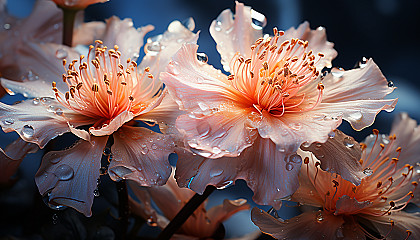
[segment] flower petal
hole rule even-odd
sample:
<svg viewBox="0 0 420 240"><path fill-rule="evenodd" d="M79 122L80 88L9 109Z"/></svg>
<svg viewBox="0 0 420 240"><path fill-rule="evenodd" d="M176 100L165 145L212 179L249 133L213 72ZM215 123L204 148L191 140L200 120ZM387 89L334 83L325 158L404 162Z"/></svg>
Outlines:
<svg viewBox="0 0 420 240"><path fill-rule="evenodd" d="M110 135L115 132L125 123L133 119L134 115L133 113L128 111L124 111L110 121L109 124L105 125L106 124L102 125L99 129L92 127L88 131L93 135L97 136L101 136Z"/></svg>
<svg viewBox="0 0 420 240"><path fill-rule="evenodd" d="M384 237L389 233L387 238L392 239L406 239L407 237L407 230L411 232L411 236L407 239L419 239L420 237L420 213L409 213L401 211L397 212L393 212L390 216L377 217L365 216L379 231ZM394 225L395 226L391 227L390 219L394 221Z"/></svg>
<svg viewBox="0 0 420 240"><path fill-rule="evenodd" d="M143 39L146 34L154 29L153 25L149 25L136 29L133 25L132 19L127 18L122 20L115 16L114 16L106 20L106 27L105 32L102 38L104 45L111 47L115 45L119 46L119 50L121 53L121 59L125 60L126 59L130 58L135 61L136 61L139 55L140 48L143 44Z"/></svg>
<svg viewBox="0 0 420 240"><path fill-rule="evenodd" d="M174 145L172 141L168 136L154 132L150 130L138 127L133 127L125 126L114 133L114 144L111 148L113 155L113 160L112 160L108 171L111 178L116 181L123 179L129 179L135 181L143 186L161 185L165 184L171 172L168 156L173 150Z"/></svg>
<svg viewBox="0 0 420 240"><path fill-rule="evenodd" d="M178 21L174 21L170 23L167 30L163 34L152 37L148 39L146 45L144 46L144 50L146 54L141 63L139 68L143 69L150 66L150 73L156 77L158 77L160 73L164 71L167 65L172 57L181 47L185 43L196 43L199 35L192 32L195 25L193 20L191 17L189 20L189 24L187 27Z"/></svg>
<svg viewBox="0 0 420 240"><path fill-rule="evenodd" d="M292 27L292 28L288 29L283 36L279 37L279 44L286 40L290 40L292 38L297 38L306 41L308 41L309 45L309 50L311 50L316 54L321 52L325 56L319 60L316 64L317 70L321 71L325 67L331 67L331 62L337 55L337 51L333 48L334 44L327 41L326 31L324 27L319 27L315 30L311 30L309 23L305 21L296 29Z"/></svg>
<svg viewBox="0 0 420 240"><path fill-rule="evenodd" d="M241 155L235 158L226 157L215 159L206 159L181 150L177 150L178 160L175 174L179 187L187 187L200 194L202 194L207 185L213 185L219 188L224 188L230 185L237 179L244 179L247 183L254 193L253 199L257 204L271 205L279 207L281 203L281 199L290 195L298 188L298 175L302 160L296 153L286 153L276 150L276 146L271 140L267 139L257 138L252 146L244 150Z"/></svg>
<svg viewBox="0 0 420 240"><path fill-rule="evenodd" d="M82 23L79 27L78 25L74 30L73 39L73 46L82 45L88 45L94 42L95 40L100 39L104 36L106 25L104 22L97 21L93 21L93 22Z"/></svg>
<svg viewBox="0 0 420 240"><path fill-rule="evenodd" d="M337 200L336 204L336 208L335 215L346 214L350 215L358 213L360 209L361 210L367 207L373 203L370 201L366 201L360 202L355 199L356 198L351 198L347 195L343 195Z"/></svg>
<svg viewBox="0 0 420 240"><path fill-rule="evenodd" d="M201 118L193 118L186 115L179 116L176 122L176 126L185 140L195 153L208 158L217 158L223 156L237 156L246 148L252 145L253 141L258 136L255 130L246 127L247 116L250 114L248 109L231 108L229 112L227 109Z"/></svg>
<svg viewBox="0 0 420 240"><path fill-rule="evenodd" d="M231 217L234 214L240 211L250 209L250 205L248 204L247 203L246 199L238 199L234 200L224 199L223 204L212 207L208 212L207 215L211 222L216 222L221 223L225 221Z"/></svg>
<svg viewBox="0 0 420 240"><path fill-rule="evenodd" d="M283 222L273 217L266 212L257 208L253 208L251 212L251 218L255 225L259 227L261 231L270 235L278 239L302 239L300 240L309 239L336 239L337 230L343 225L344 221L341 216L335 216L331 214L326 214L321 211L315 212L306 212Z"/></svg>
<svg viewBox="0 0 420 240"><path fill-rule="evenodd" d="M361 159L362 149L357 141L338 130L335 130L328 135L330 135L329 139L324 143L313 143L308 147L302 145L301 150L312 152L321 163L321 168L325 171L338 174L346 180L351 182L356 185L360 184L362 178L366 177L359 161Z"/></svg>
<svg viewBox="0 0 420 240"><path fill-rule="evenodd" d="M67 120L64 117L66 113L64 108L60 110L61 116L57 111L60 105L56 101L49 98L43 98L39 99L29 100L13 105L7 105L0 102L0 124L4 132L9 132L14 131L18 133L23 140L38 144L41 149L52 139L69 131Z"/></svg>
<svg viewBox="0 0 420 240"><path fill-rule="evenodd" d="M36 144L30 143L23 141L20 137L18 139L7 146L5 150L0 148L0 183L6 183L10 178L16 171L24 157L29 153L34 153L39 149Z"/></svg>
<svg viewBox="0 0 420 240"><path fill-rule="evenodd" d="M91 142L81 140L72 147L66 150L60 151L52 151L47 153L43 158L40 168L35 176L35 180L41 194L43 195L48 194L49 200L49 204L57 207L62 205L72 207L87 216L91 216L91 206L93 202L94 194L94 190L97 186L97 180L99 177L99 169L101 164L100 160L108 137L93 137Z"/></svg>
<svg viewBox="0 0 420 240"><path fill-rule="evenodd" d="M212 23L210 27L210 33L217 44L217 49L221 57L221 61L225 71L229 71L229 65L236 52L238 52L245 57L250 57L251 53L251 46L258 38L262 37L262 28L264 27L253 24L253 15L258 16L259 20L264 26L266 22L265 16L246 6L242 3L236 2L235 16L230 9L224 10Z"/></svg>

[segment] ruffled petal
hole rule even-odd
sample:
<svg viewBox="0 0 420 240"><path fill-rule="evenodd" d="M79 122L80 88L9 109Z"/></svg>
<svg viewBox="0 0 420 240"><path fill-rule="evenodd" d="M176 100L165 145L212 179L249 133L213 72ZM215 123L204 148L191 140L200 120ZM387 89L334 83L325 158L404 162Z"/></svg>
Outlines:
<svg viewBox="0 0 420 240"><path fill-rule="evenodd" d="M94 190L97 186L97 180L99 177L100 160L108 137L93 137L91 143L81 140L72 147L66 150L60 151L52 151L46 154L43 158L40 168L35 176L35 180L41 194L47 195L49 204L56 207L63 206L68 206L74 208L80 212L87 216L91 216L91 208L94 196Z"/></svg>
<svg viewBox="0 0 420 240"><path fill-rule="evenodd" d="M113 156L108 172L111 178L116 181L123 179L127 179L135 181L143 186L164 185L171 173L171 168L168 159L168 155L173 152L174 144L168 136L151 131L143 128L124 126L113 134L114 138L114 144L111 148Z"/></svg>
<svg viewBox="0 0 420 240"><path fill-rule="evenodd" d="M179 187L187 187L200 194L202 194L207 185L213 185L219 188L224 188L230 185L237 179L244 179L247 183L254 193L253 199L257 204L272 205L278 208L281 203L281 199L291 195L298 187L298 174L303 160L295 153L286 153L276 150L276 146L271 140L267 139L257 138L252 146L244 150L241 155L235 158L224 157L216 159L206 159L182 150L177 151L178 157L177 166L175 174Z"/></svg>
<svg viewBox="0 0 420 240"><path fill-rule="evenodd" d="M7 105L0 102L0 124L4 132L9 132L14 131L18 133L22 139L28 142L36 143L41 149L52 139L69 131L69 127L67 121L64 117L66 113L65 109L61 109L57 102L48 98L42 98L40 99L29 100L13 105Z"/></svg>
<svg viewBox="0 0 420 240"><path fill-rule="evenodd" d="M361 159L362 149L357 141L338 130L335 130L329 134L329 139L324 143L313 143L309 146L302 145L301 150L312 152L321 163L321 168L325 171L338 174L346 180L358 186L361 182L362 178L366 177L366 174L363 174L363 170L359 160Z"/></svg>
<svg viewBox="0 0 420 240"><path fill-rule="evenodd" d="M185 110L192 113L198 117L209 114L223 106L219 106L232 99L231 86L225 75L211 66L197 60L197 53L198 45L192 44L185 44L177 53L167 67L167 72L161 74L161 79L169 90L169 92L180 107L181 110Z"/></svg>
<svg viewBox="0 0 420 240"><path fill-rule="evenodd" d="M345 214L352 215L357 213L361 210L367 207L373 203L370 201L366 201L360 202L355 199L356 198L351 198L347 195L343 195L337 200L336 205L336 210L334 214L336 215Z"/></svg>
<svg viewBox="0 0 420 240"><path fill-rule="evenodd" d="M186 115L181 115L176 122L176 126L188 145L190 146L195 153L208 158L218 158L224 156L234 157L239 155L244 149L252 145L253 141L257 136L256 130L246 127L247 116L251 113L247 109L231 108L230 111L227 110L219 112L200 118L193 118Z"/></svg>
<svg viewBox="0 0 420 240"><path fill-rule="evenodd" d="M91 127L89 130L90 133L96 136L101 136L110 135L116 131L125 123L133 119L134 115L133 113L128 111L124 111L110 121L109 124L103 125L98 129Z"/></svg>
<svg viewBox="0 0 420 240"><path fill-rule="evenodd" d="M371 125L374 121L378 113L383 110L389 112L393 111L398 100L399 99L386 99L382 100L357 100L341 102L332 103L322 103L314 110L326 116L333 114L339 114L344 120L348 121L355 130L360 130Z"/></svg>
<svg viewBox="0 0 420 240"><path fill-rule="evenodd" d="M303 240L310 239L337 239L337 230L343 225L344 221L341 216L335 216L331 214L326 214L322 211L314 212L306 212L289 220L282 221L273 217L266 212L257 208L253 208L251 212L251 220L259 227L261 231L270 235L278 239L299 239Z"/></svg>
<svg viewBox="0 0 420 240"><path fill-rule="evenodd" d="M112 47L117 44L121 53L121 59L125 60L126 59L130 58L135 61L136 61L139 56L140 48L143 44L143 39L146 34L154 29L153 25L149 25L136 29L133 25L132 19L127 18L122 20L115 16L114 16L106 20L106 27L105 32L102 38L104 45Z"/></svg>
<svg viewBox="0 0 420 240"><path fill-rule="evenodd" d="M24 157L29 153L34 153L39 149L36 144L30 143L23 141L20 137L17 140L7 146L5 150L0 148L0 183L7 183L10 178L16 171Z"/></svg>
<svg viewBox="0 0 420 240"><path fill-rule="evenodd" d="M184 43L196 43L199 35L192 32L195 26L194 22L192 18L189 18L188 26L184 26L180 21L174 21L169 24L167 31L160 35L155 36L148 39L146 44L144 48L146 55L143 59L140 65L140 70L149 67L150 69L150 73L156 77L158 77L161 72L164 72L165 69L173 55L179 50Z"/></svg>
<svg viewBox="0 0 420 240"><path fill-rule="evenodd" d="M297 38L308 42L308 51L311 50L316 54L319 53L323 53L324 57L319 60L315 65L317 70L321 71L325 67L331 67L331 62L337 55L337 51L333 48L334 44L327 41L326 31L324 27L319 27L315 30L311 30L308 22L305 21L304 23L300 24L297 29L293 28L288 29L283 36L279 37L278 43L281 43L286 40L290 40L292 38Z"/></svg>
<svg viewBox="0 0 420 240"><path fill-rule="evenodd" d="M389 233L386 239L406 239L407 235L407 230L411 232L411 236L407 239L420 239L420 213L409 213L401 211L399 212L393 212L390 216L376 217L369 216L365 216L378 230L384 237ZM391 231L391 225L390 220L394 220L394 225Z"/></svg>
<svg viewBox="0 0 420 240"><path fill-rule="evenodd" d="M260 13L259 13L242 3L236 2L235 16L230 9L224 10L212 23L210 27L210 33L217 44L217 49L221 57L221 61L225 71L230 71L229 65L235 54L238 52L246 58L251 56L251 46L258 38L262 37L262 30L266 23L266 17ZM254 20L258 24L253 23Z"/></svg>

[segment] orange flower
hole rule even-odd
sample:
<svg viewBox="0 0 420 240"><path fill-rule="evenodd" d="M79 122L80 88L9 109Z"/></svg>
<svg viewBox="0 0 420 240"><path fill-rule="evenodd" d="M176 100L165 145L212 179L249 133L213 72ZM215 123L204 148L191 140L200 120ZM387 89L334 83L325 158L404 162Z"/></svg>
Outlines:
<svg viewBox="0 0 420 240"><path fill-rule="evenodd" d="M285 32L273 29L274 36L262 36L262 29L266 21L263 15L237 2L235 18L229 10L224 10L211 26L210 31L217 44L224 68L231 73L228 77L205 62L201 54L197 53L198 46L194 44L187 44L180 49L168 66L167 71L161 74L161 78L168 88L170 93L183 111L188 113L177 118L176 126L185 140L188 149L199 155L212 160L200 160L195 156L184 156L178 164L176 177L180 186L188 186L195 191L203 192L206 184L224 186L238 179L245 179L254 192L254 200L260 204L278 204L281 198L291 195L298 187L297 177L301 164L301 158L295 153L302 143L325 142L328 138L328 133L340 125L342 119L349 121L357 130L372 124L377 113L382 110L392 111L397 99L386 100L382 99L393 90L372 60L367 61L360 68L348 71L334 70L325 76L320 75L320 70L331 65L331 60L337 55L332 43L326 40L325 29L311 30L306 22L300 25L298 29L291 28ZM215 159L221 157L238 157L232 158Z"/></svg>
<svg viewBox="0 0 420 240"><path fill-rule="evenodd" d="M102 153L109 157L110 164L108 170L112 180L131 179L145 186L164 184L172 171L166 156L173 151L174 143L167 135L156 133L144 128L133 126L131 120L161 122L171 122L173 117L170 113L179 111L177 107L163 89L163 84L155 78L167 63L171 55L175 53L184 42L196 41L197 36L179 22L172 22L165 33L149 40L145 47L147 52L141 64L137 66L136 60L144 35L151 30L152 26L135 29L131 21L112 18L108 22L103 41L96 41L95 46L90 46L87 56L80 55L73 49L61 45L44 43L40 44L28 42L26 50L28 54L21 61L26 63L25 67L36 73L36 80L21 83L2 79L2 83L10 93L20 93L33 99L13 105L0 104L0 124L4 132L16 131L25 142L37 144L41 149L52 139L67 132L71 132L82 139L67 150L50 152L45 155L35 179L40 193L47 196L52 207L70 206L89 216L99 173ZM10 176L17 164L8 162L8 168L1 170L3 174ZM110 149L104 147L111 134L115 142ZM16 148L8 148L6 153L13 161L15 154ZM76 127L90 125L88 131ZM103 43L110 44L114 49L108 49ZM120 49L117 44L125 47Z"/></svg>
<svg viewBox="0 0 420 240"><path fill-rule="evenodd" d="M409 118L406 114L402 114L396 120L389 137L379 134L377 130L361 144L362 154L360 162L366 176L358 187L340 176L319 169L320 162L314 156L309 154L305 161L305 165L301 170L299 179L302 185L292 196L292 200L297 201L303 204L322 208L321 210L305 212L296 217L284 222L274 218L266 213L253 208L252 215L254 223L259 226L261 230L279 239L287 238L294 239L320 238L333 239L365 239L366 235L373 239L403 239L408 238L417 240L420 236L420 218L418 214L401 212L409 202L419 203L419 190L417 186L420 175L418 168L420 151L418 147L420 128L414 120ZM353 142L345 138L345 142L337 142L336 146L340 149L339 143L349 149L354 148ZM313 151L316 157L320 158L320 152L326 147L322 145ZM326 157L339 158L340 155L330 156L322 155Z"/></svg>

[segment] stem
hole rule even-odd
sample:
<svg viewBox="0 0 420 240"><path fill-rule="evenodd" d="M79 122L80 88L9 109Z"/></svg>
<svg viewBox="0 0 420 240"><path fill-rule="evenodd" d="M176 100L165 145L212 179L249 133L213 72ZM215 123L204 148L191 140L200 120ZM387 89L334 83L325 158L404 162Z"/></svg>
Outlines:
<svg viewBox="0 0 420 240"><path fill-rule="evenodd" d="M72 46L73 32L75 17L78 10L72 9L68 9L62 8L63 12L63 36L62 41L63 45L69 46L70 47Z"/></svg>
<svg viewBox="0 0 420 240"><path fill-rule="evenodd" d="M161 233L159 234L158 239L161 240L169 240L171 237L184 223L192 214L208 197L216 188L216 187L210 185L208 186L207 186L202 196L196 193L188 202L178 213Z"/></svg>
<svg viewBox="0 0 420 240"><path fill-rule="evenodd" d="M118 182L116 182L116 184L118 195L118 203L119 219L121 235L119 239L123 239L122 240L126 239L126 235L128 227L129 219L129 214L128 195L126 181L127 180L122 180Z"/></svg>

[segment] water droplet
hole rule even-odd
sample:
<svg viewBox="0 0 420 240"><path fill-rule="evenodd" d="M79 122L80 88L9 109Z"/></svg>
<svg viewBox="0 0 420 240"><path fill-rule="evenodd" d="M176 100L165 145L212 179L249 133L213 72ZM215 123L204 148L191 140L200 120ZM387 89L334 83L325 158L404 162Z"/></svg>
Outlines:
<svg viewBox="0 0 420 240"><path fill-rule="evenodd" d="M196 128L197 132L198 133L200 137L204 137L205 136L210 132L211 128L209 123L205 120L200 124L198 124Z"/></svg>
<svg viewBox="0 0 420 240"><path fill-rule="evenodd" d="M363 171L364 174L368 176L372 175L373 174L373 170L369 168L365 168Z"/></svg>
<svg viewBox="0 0 420 240"><path fill-rule="evenodd" d="M224 189L232 185L233 183L233 181L232 180L228 180L224 182L218 186L217 185L217 189Z"/></svg>
<svg viewBox="0 0 420 240"><path fill-rule="evenodd" d="M331 70L331 74L335 77L340 78L344 75L344 71L345 72L343 68L334 68Z"/></svg>
<svg viewBox="0 0 420 240"><path fill-rule="evenodd" d="M349 138L351 137L345 137L343 141L344 145L349 148L352 148L354 145L353 141Z"/></svg>
<svg viewBox="0 0 420 240"><path fill-rule="evenodd" d="M388 82L388 87L390 87L390 88L394 87L394 83L391 81Z"/></svg>
<svg viewBox="0 0 420 240"><path fill-rule="evenodd" d="M94 197L99 197L100 195L99 189L97 188L93 191Z"/></svg>
<svg viewBox="0 0 420 240"><path fill-rule="evenodd" d="M218 154L222 152L222 150L221 149L217 147L213 147L213 149L212 149L214 154Z"/></svg>
<svg viewBox="0 0 420 240"><path fill-rule="evenodd" d="M53 214L52 217L53 221L57 221L58 219L58 215L57 214Z"/></svg>
<svg viewBox="0 0 420 240"><path fill-rule="evenodd" d="M25 138L29 138L33 137L33 136L35 132L34 128L33 127L29 125L25 125L22 129L21 131L23 135Z"/></svg>
<svg viewBox="0 0 420 240"><path fill-rule="evenodd" d="M146 144L141 144L141 153L143 154L147 154L149 150L148 149Z"/></svg>
<svg viewBox="0 0 420 240"><path fill-rule="evenodd" d="M57 49L55 55L57 59L63 59L67 57L68 55L67 51L65 49L61 48L59 49Z"/></svg>
<svg viewBox="0 0 420 240"><path fill-rule="evenodd" d="M293 170L294 167L291 163L287 163L286 166L286 170L289 171Z"/></svg>
<svg viewBox="0 0 420 240"><path fill-rule="evenodd" d="M213 168L215 169L211 169L210 172L210 177L215 177L219 176L223 173L223 169L219 168Z"/></svg>
<svg viewBox="0 0 420 240"><path fill-rule="evenodd" d="M157 56L161 50L162 47L161 46L160 42L156 41L154 42L149 42L145 45L144 49L146 54L152 56Z"/></svg>
<svg viewBox="0 0 420 240"><path fill-rule="evenodd" d="M289 129L290 128L296 131L299 131L302 127L300 123L292 123L289 125Z"/></svg>
<svg viewBox="0 0 420 240"><path fill-rule="evenodd" d="M316 220L319 224L320 223L324 220L324 218L321 212L319 212L316 216Z"/></svg>
<svg viewBox="0 0 420 240"><path fill-rule="evenodd" d="M280 218L278 214L278 213L274 207L270 208L267 212L267 213L277 219Z"/></svg>
<svg viewBox="0 0 420 240"><path fill-rule="evenodd" d="M208 59L208 56L204 53L197 53L197 57L198 61L202 62L203 63L207 63Z"/></svg>
<svg viewBox="0 0 420 240"><path fill-rule="evenodd" d="M74 176L74 172L72 168L69 165L63 164L59 166L58 166L54 172L54 173L57 177L59 180L64 181L70 180Z"/></svg>
<svg viewBox="0 0 420 240"><path fill-rule="evenodd" d="M4 29L6 30L10 30L11 26L11 24L7 23L6 22L3 26Z"/></svg>
<svg viewBox="0 0 420 240"><path fill-rule="evenodd" d="M294 154L289 157L289 161L295 163L299 164L303 161L302 160L301 156L297 154Z"/></svg>
<svg viewBox="0 0 420 240"><path fill-rule="evenodd" d="M353 112L349 114L349 118L350 118L356 121L360 121L363 117L362 113L360 112L362 111L355 111L357 112Z"/></svg>
<svg viewBox="0 0 420 240"><path fill-rule="evenodd" d="M46 104L50 103L53 99L54 98L48 97L44 97L40 98L41 103Z"/></svg>
<svg viewBox="0 0 420 240"><path fill-rule="evenodd" d="M157 150L158 148L158 147L154 142L151 146L151 147L153 150Z"/></svg>
<svg viewBox="0 0 420 240"><path fill-rule="evenodd" d="M49 107L48 105L47 111L50 112L55 112L55 107L51 105Z"/></svg>
<svg viewBox="0 0 420 240"><path fill-rule="evenodd" d="M307 141L306 141L302 143L302 147L308 148L309 146L310 148L311 143Z"/></svg>
<svg viewBox="0 0 420 240"><path fill-rule="evenodd" d="M50 203L48 204L49 208L50 208L54 210L62 210L67 209L67 206L59 205Z"/></svg>
<svg viewBox="0 0 420 240"><path fill-rule="evenodd" d="M54 24L53 28L57 30L59 28L59 24L57 23L58 24Z"/></svg>
<svg viewBox="0 0 420 240"><path fill-rule="evenodd" d="M335 136L335 132L334 131L330 131L332 132L328 133L328 137L330 138L334 138Z"/></svg>
<svg viewBox="0 0 420 240"><path fill-rule="evenodd" d="M4 125L10 125L14 124L15 120L12 118L8 117L2 120L2 121Z"/></svg>
<svg viewBox="0 0 420 240"><path fill-rule="evenodd" d="M266 26L267 22L266 17L262 14L252 9L251 10L251 14L252 22L251 24L253 28L257 30L261 30Z"/></svg>
<svg viewBox="0 0 420 240"><path fill-rule="evenodd" d="M59 116L63 115L63 109L59 108L56 108L55 110L55 114L59 115Z"/></svg>
<svg viewBox="0 0 420 240"><path fill-rule="evenodd" d="M318 142L316 144L315 142L315 147L318 148L322 147L322 144Z"/></svg>
<svg viewBox="0 0 420 240"><path fill-rule="evenodd" d="M181 24L191 31L194 30L195 26L194 20L190 17L191 18L188 18L182 21Z"/></svg>
<svg viewBox="0 0 420 240"><path fill-rule="evenodd" d="M40 102L40 98L34 98L33 100L33 104L36 105L38 105Z"/></svg>
<svg viewBox="0 0 420 240"><path fill-rule="evenodd" d="M221 31L222 29L221 24L222 26L222 22L217 20L214 28L216 31Z"/></svg>
<svg viewBox="0 0 420 240"><path fill-rule="evenodd" d="M359 67L362 68L366 67L367 63L367 61L368 61L366 57L363 57L361 61L359 63Z"/></svg>
<svg viewBox="0 0 420 240"><path fill-rule="evenodd" d="M382 141L384 144L388 144L391 142L386 138L387 137L383 135L382 138L383 136Z"/></svg>

